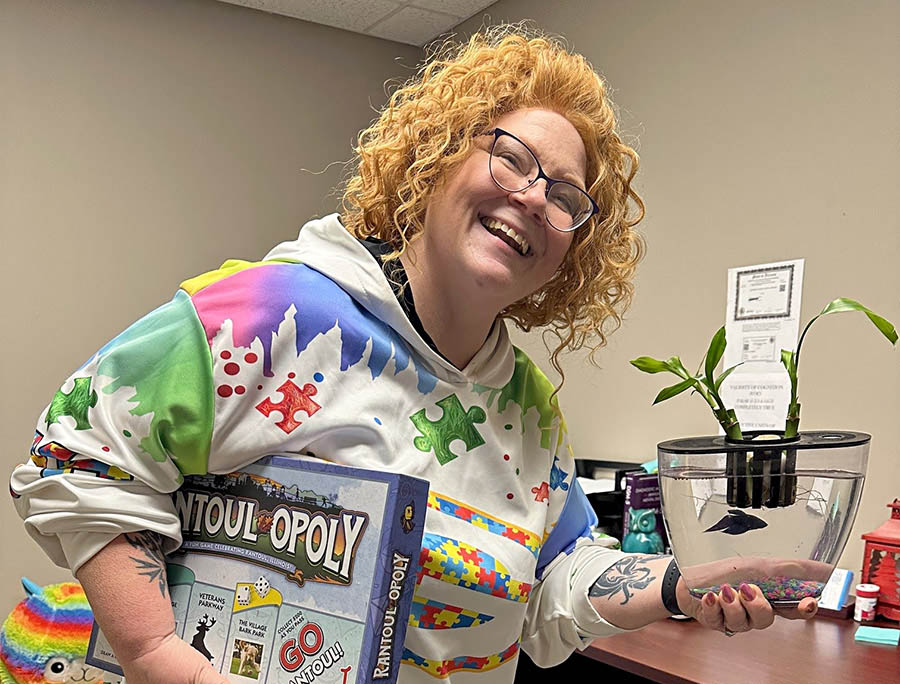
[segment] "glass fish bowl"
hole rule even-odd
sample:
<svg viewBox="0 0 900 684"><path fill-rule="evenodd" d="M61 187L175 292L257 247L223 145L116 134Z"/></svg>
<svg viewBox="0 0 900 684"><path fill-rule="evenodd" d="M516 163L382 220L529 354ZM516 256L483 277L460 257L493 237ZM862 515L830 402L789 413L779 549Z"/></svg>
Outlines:
<svg viewBox="0 0 900 684"><path fill-rule="evenodd" d="M818 598L845 546L858 509L865 478L870 434L832 431L804 432L787 440L776 433L760 431L745 434L745 440L730 440L721 435L671 440L658 444L658 460L664 521L672 549L689 590L698 598L727 584L737 591L741 583L757 584L773 606L793 606L806 597Z"/></svg>

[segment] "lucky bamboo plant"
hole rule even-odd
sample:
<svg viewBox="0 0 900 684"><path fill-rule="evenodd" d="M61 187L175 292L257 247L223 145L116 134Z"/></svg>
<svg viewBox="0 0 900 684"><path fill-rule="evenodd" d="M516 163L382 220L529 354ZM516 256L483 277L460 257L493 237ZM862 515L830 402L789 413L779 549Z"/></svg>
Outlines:
<svg viewBox="0 0 900 684"><path fill-rule="evenodd" d="M738 508L785 507L795 503L797 486L796 465L797 450L789 445L757 445L753 444L745 451L728 451L726 464L727 504ZM727 344L725 330L723 326L714 335L697 372L691 375L677 356L664 361L644 356L630 361L637 369L649 373L670 372L681 378L680 382L661 390L654 401L654 405L692 388L707 402L729 440L743 442L745 438L734 410L725 406L720 394L722 383L740 364L727 368L716 378L715 370L724 353ZM812 324L823 315L849 311L862 311L891 343L895 344L898 338L897 332L891 323L854 300L839 298L831 302L805 326L795 351L781 350L781 360L788 373L791 384L791 395L782 437L792 442L799 435L800 404L798 398L798 371L801 346Z"/></svg>
<svg viewBox="0 0 900 684"><path fill-rule="evenodd" d="M707 402L728 439L738 440L743 438L740 425L733 408L727 408L720 395L721 385L740 363L730 367L716 377L715 370L724 353L727 344L724 325L714 335L697 372L693 375L685 368L678 356L662 361L644 355L629 362L641 371L649 373L670 372L680 377L681 381L660 391L654 401L654 405L692 388ZM898 336L894 325L858 302L847 298L838 298L831 302L807 323L800 337L795 351L781 350L781 360L790 378L791 392L784 432L784 438L794 437L798 434L800 415L800 404L798 398L798 369L802 344L812 324L823 315L851 311L862 311L893 345L897 342Z"/></svg>
<svg viewBox="0 0 900 684"><path fill-rule="evenodd" d="M827 314L851 311L862 311L883 335L894 345L898 339L898 335L893 324L856 301L844 298L838 298L829 303L821 312L807 323L799 339L796 351L781 350L781 360L787 371L791 382L791 395L789 403L784 436L791 437L798 435L800 415L800 405L797 392L797 374L802 343L811 325L820 317Z"/></svg>

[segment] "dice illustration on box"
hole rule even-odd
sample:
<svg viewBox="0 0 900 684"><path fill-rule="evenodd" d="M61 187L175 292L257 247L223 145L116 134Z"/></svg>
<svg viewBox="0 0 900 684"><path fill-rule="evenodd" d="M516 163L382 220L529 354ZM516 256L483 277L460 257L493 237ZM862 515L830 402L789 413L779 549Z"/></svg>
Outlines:
<svg viewBox="0 0 900 684"><path fill-rule="evenodd" d="M236 599L239 605L245 606L250 603L250 586L246 584L245 585L239 586L236 593Z"/></svg>
<svg viewBox="0 0 900 684"><path fill-rule="evenodd" d="M269 583L264 576L260 576L257 580L254 585L256 591L260 598L265 598L269 592L270 587Z"/></svg>

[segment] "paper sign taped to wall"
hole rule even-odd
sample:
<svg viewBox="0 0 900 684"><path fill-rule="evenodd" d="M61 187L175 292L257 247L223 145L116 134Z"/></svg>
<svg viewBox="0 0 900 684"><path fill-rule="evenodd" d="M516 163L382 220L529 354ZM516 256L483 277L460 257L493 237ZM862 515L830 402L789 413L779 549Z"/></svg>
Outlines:
<svg viewBox="0 0 900 684"><path fill-rule="evenodd" d="M790 396L790 381L781 361L781 351L796 349L799 330L804 259L734 268L728 270L726 329L727 345L723 359L724 369L741 363L722 385L721 393L726 405L734 408L743 430L783 429Z"/></svg>

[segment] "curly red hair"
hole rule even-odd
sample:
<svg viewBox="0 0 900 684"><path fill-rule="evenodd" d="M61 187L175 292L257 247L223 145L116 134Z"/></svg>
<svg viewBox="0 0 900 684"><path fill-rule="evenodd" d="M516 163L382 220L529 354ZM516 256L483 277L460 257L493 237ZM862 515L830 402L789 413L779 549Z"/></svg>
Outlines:
<svg viewBox="0 0 900 684"><path fill-rule="evenodd" d="M633 296L633 276L645 249L643 239L633 228L644 216L644 203L631 185L639 165L637 153L616 133L616 116L604 82L582 55L570 51L557 40L519 26L502 25L477 34L461 45L449 41L437 47L415 76L393 92L380 116L360 134L352 173L345 186L341 214L347 230L359 237L376 237L390 243L399 255L411 239L423 231L425 212L431 195L472 152L474 137L493 127L493 122L503 114L525 108L544 108L565 116L579 132L587 152L586 187L601 211L574 234L574 240L559 271L542 288L499 312L525 331L542 326L557 337L557 346L551 352L551 364L562 375L558 357L563 349L576 350L588 345L593 355L620 324Z"/></svg>

